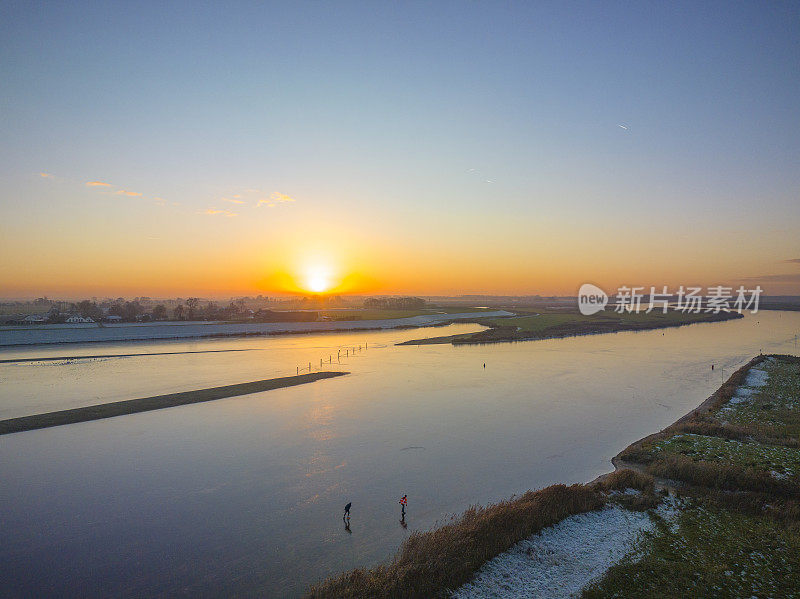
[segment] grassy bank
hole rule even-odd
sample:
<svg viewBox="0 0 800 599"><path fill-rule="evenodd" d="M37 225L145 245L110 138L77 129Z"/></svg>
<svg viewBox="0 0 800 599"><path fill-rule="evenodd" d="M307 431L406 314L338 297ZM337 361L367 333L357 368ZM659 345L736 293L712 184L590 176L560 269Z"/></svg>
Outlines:
<svg viewBox="0 0 800 599"><path fill-rule="evenodd" d="M671 310L666 313L656 310L648 314L643 312L619 314L610 309L591 316L584 316L576 310L546 310L536 313L523 313L517 310L517 316L509 317L474 319L470 321L490 328L481 332L407 341L400 345L415 345L444 343L463 344L489 343L554 338L591 334L658 329L705 322L717 322L743 317L736 312L705 313L687 313Z"/></svg>
<svg viewBox="0 0 800 599"><path fill-rule="evenodd" d="M0 421L0 435L70 424L191 404L255 393L303 384L323 379L345 375L348 372L319 372L308 374L270 379L184 392L163 395L131 400L127 400L9 419Z"/></svg>

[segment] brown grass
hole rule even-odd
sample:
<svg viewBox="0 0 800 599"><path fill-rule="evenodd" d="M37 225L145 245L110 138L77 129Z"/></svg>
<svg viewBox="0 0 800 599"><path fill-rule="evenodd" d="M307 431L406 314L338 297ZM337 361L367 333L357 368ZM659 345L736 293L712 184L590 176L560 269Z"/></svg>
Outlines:
<svg viewBox="0 0 800 599"><path fill-rule="evenodd" d="M781 496L793 496L800 495L800 485L790 480L779 480L774 478L767 473L748 468L743 468L729 463L702 461L695 461L686 456L673 454L664 456L651 461L647 467L648 472L657 477L683 481L693 485L723 490L761 492Z"/></svg>
<svg viewBox="0 0 800 599"><path fill-rule="evenodd" d="M654 480L652 476L631 469L621 468L611 473L604 477L601 483L603 489L610 491L615 490L636 489L644 493L654 494Z"/></svg>
<svg viewBox="0 0 800 599"><path fill-rule="evenodd" d="M635 511L645 511L657 507L661 499L655 492L655 482L653 477L648 474L625 468L621 468L603 477L598 484L604 491L623 491L627 489L636 489L642 493L636 494L619 494L612 498L613 502L627 509Z"/></svg>
<svg viewBox="0 0 800 599"><path fill-rule="evenodd" d="M554 485L538 491L529 491L520 497L483 507L472 507L452 522L432 531L412 534L405 542L392 562L369 570L358 569L324 581L310 590L308 597L319 598L429 598L446 596L449 590L454 589L469 581L472 576L486 561L507 550L517 542L571 515L599 509L604 503L601 485ZM635 484L645 485L639 477L630 477ZM623 484L622 475L611 484Z"/></svg>
<svg viewBox="0 0 800 599"><path fill-rule="evenodd" d="M734 510L750 516L766 515L775 519L794 524L800 523L800 499L787 497L778 497L761 492L755 492L741 491L735 492L695 487L680 490L680 496L694 498L711 503L723 509Z"/></svg>
<svg viewBox="0 0 800 599"><path fill-rule="evenodd" d="M677 426L675 433L686 433L717 437L742 441L755 441L762 444L771 445L776 445L794 448L800 448L800 439L788 435L774 436L771 427L754 424L746 427L729 424L723 424L717 421L699 417Z"/></svg>

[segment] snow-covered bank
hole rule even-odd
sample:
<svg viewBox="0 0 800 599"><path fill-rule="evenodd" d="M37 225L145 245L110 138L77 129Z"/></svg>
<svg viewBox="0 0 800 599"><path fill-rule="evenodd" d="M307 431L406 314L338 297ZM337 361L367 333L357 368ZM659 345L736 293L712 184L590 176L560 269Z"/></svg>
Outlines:
<svg viewBox="0 0 800 599"><path fill-rule="evenodd" d="M632 511L613 505L600 510L572 516L517 544L508 551L487 562L478 572L473 580L460 588L451 596L455 599L506 599L527 597L546 598L565 598L577 596L585 586L601 577L607 570L635 548L637 540L643 531L653 531L653 522L646 512ZM667 518L672 510L670 500L665 500L658 512Z"/></svg>
<svg viewBox="0 0 800 599"><path fill-rule="evenodd" d="M374 330L404 327L424 327L454 320L486 317L513 316L510 312L498 310L449 314L428 314L405 318L374 320L294 322L256 323L151 323L143 325L124 324L120 325L90 326L83 325L75 328L0 328L0 346L121 341L129 341L241 335L264 335L288 333L312 333L353 330Z"/></svg>

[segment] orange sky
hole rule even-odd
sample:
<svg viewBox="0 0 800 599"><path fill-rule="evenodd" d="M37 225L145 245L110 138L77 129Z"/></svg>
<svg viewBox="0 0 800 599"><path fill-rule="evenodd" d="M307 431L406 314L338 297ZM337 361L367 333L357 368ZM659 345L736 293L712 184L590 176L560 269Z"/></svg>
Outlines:
<svg viewBox="0 0 800 599"><path fill-rule="evenodd" d="M668 227L657 226L630 231L626 222L614 223L613 219L571 218L568 225L559 226L557 215L543 215L531 223L515 220L505 213L491 213L479 218L469 214L457 221L416 219L406 216L381 223L369 218L350 218L335 211L309 210L296 201L289 209L267 215L252 206L247 217L213 217L175 208L155 206L145 210L138 204L116 205L113 219L103 209L107 199L88 198L91 210L63 214L64 221L37 222L13 231L3 239L2 292L3 297L172 296L198 295L206 297L310 292L314 276L333 293L449 295L465 293L571 295L586 281L610 290L622 285L669 285L759 284L771 294L800 293L797 281L800 263L789 262L797 240L766 221L756 232L742 227L735 232L712 230L700 221L677 235ZM775 228L770 236L760 232L771 225Z"/></svg>
<svg viewBox="0 0 800 599"><path fill-rule="evenodd" d="M729 6L724 11L676 9L668 3L644 7L523 3L501 8L490 3L395 5L260 4L223 11L198 5L190 27L180 6L143 6L135 12L102 2L83 7L13 3L1 19L3 99L0 121L0 297L185 296L222 297L300 292L327 285L335 292L366 294L574 294L584 281L614 290L617 286L759 284L772 294L800 294L800 136L797 14L788 4Z"/></svg>

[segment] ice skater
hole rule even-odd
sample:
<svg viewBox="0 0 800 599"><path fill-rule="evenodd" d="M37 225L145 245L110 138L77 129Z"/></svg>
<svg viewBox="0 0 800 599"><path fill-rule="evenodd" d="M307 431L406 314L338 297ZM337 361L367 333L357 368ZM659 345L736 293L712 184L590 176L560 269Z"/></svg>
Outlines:
<svg viewBox="0 0 800 599"><path fill-rule="evenodd" d="M400 499L399 503L401 506L401 518L404 519L405 515L405 510L407 503L407 495L402 495L404 496Z"/></svg>
<svg viewBox="0 0 800 599"><path fill-rule="evenodd" d="M344 511L343 520L346 521L346 522L350 520L350 511L352 504L352 502L350 502L344 507Z"/></svg>

